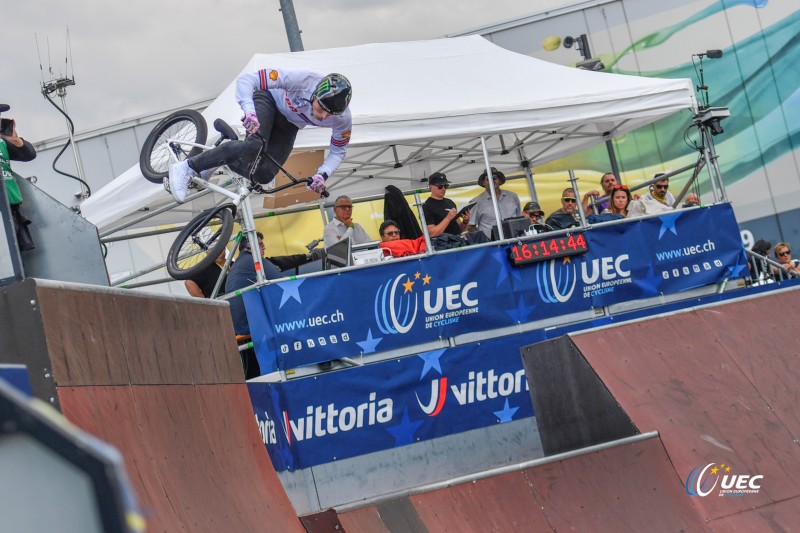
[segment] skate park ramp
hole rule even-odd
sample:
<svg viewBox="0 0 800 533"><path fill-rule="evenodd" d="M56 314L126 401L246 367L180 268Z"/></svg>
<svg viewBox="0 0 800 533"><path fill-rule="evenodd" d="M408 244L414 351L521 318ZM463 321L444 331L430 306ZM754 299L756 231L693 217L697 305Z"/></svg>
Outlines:
<svg viewBox="0 0 800 533"><path fill-rule="evenodd" d="M674 477L674 473L660 439L654 434L635 442L614 445L606 449L567 457L532 461L532 465L478 479L458 483L340 513L338 517L344 531L384 533L405 531L416 532L482 531L695 531L704 529L704 524ZM332 530L311 528L306 518L306 526L311 532Z"/></svg>
<svg viewBox="0 0 800 533"><path fill-rule="evenodd" d="M800 404L800 334L790 311L800 306L800 291L783 291L567 336L522 348L543 443L550 447L548 457L467 478L420 488L415 492L302 517L309 532L338 530L350 532L547 531L794 531L800 523L800 428L796 406ZM758 491L725 498L715 491L705 497L689 495L686 481L693 469L714 463L731 467L731 475L761 476ZM548 442L546 432L555 429L556 433Z"/></svg>
<svg viewBox="0 0 800 533"><path fill-rule="evenodd" d="M58 407L70 422L119 448L127 469L149 531L305 531L274 472L254 420L240 364L227 304L187 298L155 296L102 287L29 279L0 289L0 363L27 364L34 395Z"/></svg>
<svg viewBox="0 0 800 533"><path fill-rule="evenodd" d="M800 306L800 290L790 289L588 332L574 334L523 348L523 357L546 455L595 444L611 434L615 439L641 432L658 431L673 471L672 484L679 486L711 530L758 530L791 531L800 523L800 362L800 333L793 310ZM688 495L694 487L687 479L693 470L713 464L720 468L720 488L723 484L722 471L732 476L759 476L759 490L727 495L717 490L705 497Z"/></svg>

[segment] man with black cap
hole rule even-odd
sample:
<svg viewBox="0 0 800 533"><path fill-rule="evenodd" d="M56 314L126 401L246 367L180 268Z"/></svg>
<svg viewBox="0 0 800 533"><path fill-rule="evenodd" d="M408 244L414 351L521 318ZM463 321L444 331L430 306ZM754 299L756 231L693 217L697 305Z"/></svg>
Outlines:
<svg viewBox="0 0 800 533"><path fill-rule="evenodd" d="M2 124L0 128L0 167L6 192L14 220L20 250L28 250L34 248L27 226L30 222L20 213L20 205L22 201L22 196L18 185L14 179L10 164L11 160L24 162L33 160L36 156L36 152L32 144L18 136L14 119L2 118ZM6 104L0 104L0 115L4 112L9 111L10 106Z"/></svg>
<svg viewBox="0 0 800 533"><path fill-rule="evenodd" d="M467 227L470 217L469 211L465 212L460 219L457 219L458 210L455 203L450 199L445 197L446 191L450 184L444 173L435 172L428 179L428 185L432 195L423 203L423 210L429 234L432 238L443 233L460 235Z"/></svg>
<svg viewBox="0 0 800 533"><path fill-rule="evenodd" d="M542 216L544 216L544 212L542 211L538 202L534 201L530 201L525 204L523 211L523 215L530 219L531 224L543 224Z"/></svg>
<svg viewBox="0 0 800 533"><path fill-rule="evenodd" d="M505 219L522 216L519 197L514 192L501 190L500 186L506 182L505 175L494 167L491 166L492 180L488 180L486 170L478 177L478 185L485 188L485 192L472 199L470 203L476 203L472 211L469 229L471 231L478 229L491 239L492 229ZM501 220L496 219L493 205L490 187L494 186Z"/></svg>

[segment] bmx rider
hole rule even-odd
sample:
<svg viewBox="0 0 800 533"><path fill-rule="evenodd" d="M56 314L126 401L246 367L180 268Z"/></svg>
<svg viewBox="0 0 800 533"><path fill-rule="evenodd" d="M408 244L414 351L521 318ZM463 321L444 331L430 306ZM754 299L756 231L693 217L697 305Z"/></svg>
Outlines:
<svg viewBox="0 0 800 533"><path fill-rule="evenodd" d="M283 166L291 153L298 130L308 125L332 128L329 152L308 187L320 193L325 192L325 181L338 167L344 159L352 128L352 117L348 108L352 94L351 84L344 75L333 73L326 75L302 69L280 69L274 68L243 74L237 79L235 96L244 113L243 124L249 135L242 141L231 141L171 166L164 185L179 204L185 200L192 178L198 175L204 180L219 166L228 165L231 170L243 176L250 176L250 169L261 147L261 141L253 135L257 133L266 141L266 153ZM268 157L262 157L252 177L261 184L267 184L273 180L279 169Z"/></svg>

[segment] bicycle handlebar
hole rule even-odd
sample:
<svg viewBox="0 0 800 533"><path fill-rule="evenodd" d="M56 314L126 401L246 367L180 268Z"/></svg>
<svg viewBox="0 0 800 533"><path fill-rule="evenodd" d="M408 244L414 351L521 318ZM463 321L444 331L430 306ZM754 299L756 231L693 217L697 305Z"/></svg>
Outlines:
<svg viewBox="0 0 800 533"><path fill-rule="evenodd" d="M290 179L290 183L282 185L268 191L266 191L259 185L256 190L263 193L274 193L305 182L307 186L313 182L313 178L307 178L299 180L297 179L290 173L268 153L263 150L266 148L266 140L257 132L253 134L248 134L256 137L262 142L262 147L257 160L262 153L284 173ZM324 198L328 198L331 194L326 190L319 195ZM252 178L252 173L254 172L257 165L253 164L250 177L251 182L255 183Z"/></svg>

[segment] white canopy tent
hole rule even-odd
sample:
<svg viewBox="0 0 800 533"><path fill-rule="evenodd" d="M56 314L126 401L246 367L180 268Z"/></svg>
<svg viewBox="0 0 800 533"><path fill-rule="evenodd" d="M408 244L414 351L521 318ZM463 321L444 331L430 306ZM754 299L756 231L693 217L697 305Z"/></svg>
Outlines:
<svg viewBox="0 0 800 533"><path fill-rule="evenodd" d="M532 167L572 153L656 121L680 110L697 107L692 84L689 79L658 79L586 71L557 65L505 50L477 35L448 39L363 45L351 47L254 56L241 72L273 67L314 69L323 72L341 72L353 82L353 131L347 157L328 182L333 197L344 193L354 198L382 194L389 183L403 190L425 188L424 178L433 171L445 171L451 181L474 181L485 168L481 137L485 137L491 164L506 172L522 169L524 160ZM152 210L172 202L171 196L159 186L147 182L135 165L82 203L82 214L102 231L138 216L144 208ZM235 126L243 115L234 98L235 79L203 113L209 125L218 117ZM331 130L309 126L299 132L295 146L296 151L327 149ZM186 210L198 211L211 205L208 196L174 213L171 219L161 214L158 223L190 220Z"/></svg>

